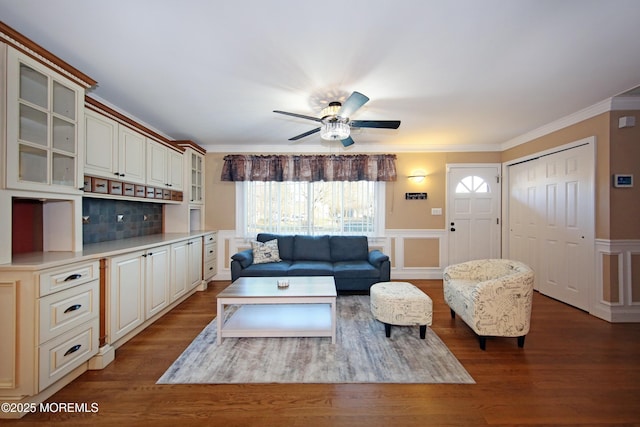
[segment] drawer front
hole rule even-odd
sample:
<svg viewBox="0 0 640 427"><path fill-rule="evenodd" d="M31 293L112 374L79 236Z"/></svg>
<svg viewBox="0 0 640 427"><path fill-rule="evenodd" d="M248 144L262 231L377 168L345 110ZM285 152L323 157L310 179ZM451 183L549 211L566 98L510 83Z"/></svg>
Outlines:
<svg viewBox="0 0 640 427"><path fill-rule="evenodd" d="M214 260L209 262L204 265L204 269L203 276L205 280L209 279L214 276L217 272L217 269L216 260Z"/></svg>
<svg viewBox="0 0 640 427"><path fill-rule="evenodd" d="M204 261L205 263L216 259L216 245L214 244L208 244L205 246L204 255Z"/></svg>
<svg viewBox="0 0 640 427"><path fill-rule="evenodd" d="M67 333L56 338L39 347L39 391L43 390L88 360L98 352L99 319L96 318Z"/></svg>
<svg viewBox="0 0 640 427"><path fill-rule="evenodd" d="M83 263L68 265L57 269L45 270L40 273L40 295L41 297L52 293L67 289L90 281L99 279L99 261Z"/></svg>
<svg viewBox="0 0 640 427"><path fill-rule="evenodd" d="M41 344L99 315L99 280L94 281L40 298L39 302L40 324L39 332L40 330L39 343Z"/></svg>
<svg viewBox="0 0 640 427"><path fill-rule="evenodd" d="M217 240L216 239L216 233L209 233L204 235L204 244L206 245L211 244L215 244Z"/></svg>

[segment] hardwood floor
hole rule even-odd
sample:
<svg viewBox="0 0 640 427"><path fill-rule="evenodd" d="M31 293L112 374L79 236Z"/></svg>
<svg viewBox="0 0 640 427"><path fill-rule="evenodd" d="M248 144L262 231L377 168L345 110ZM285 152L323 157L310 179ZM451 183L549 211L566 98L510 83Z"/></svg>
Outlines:
<svg viewBox="0 0 640 427"><path fill-rule="evenodd" d="M301 426L398 426L570 425L640 425L640 324L611 324L539 294L534 295L532 326L523 349L519 349L515 338L488 338L486 351L480 351L476 336L460 319L452 320L443 298L441 281L413 280L433 298L434 318L432 328L448 346L476 381L475 385L340 384L252 385L155 385L156 381L192 340L215 316L215 296L230 282L211 282L207 291L197 293L116 351L116 360L104 370L87 372L52 397L48 402L98 403L98 413L35 413L13 422L0 421L0 424L120 426L140 425Z"/></svg>

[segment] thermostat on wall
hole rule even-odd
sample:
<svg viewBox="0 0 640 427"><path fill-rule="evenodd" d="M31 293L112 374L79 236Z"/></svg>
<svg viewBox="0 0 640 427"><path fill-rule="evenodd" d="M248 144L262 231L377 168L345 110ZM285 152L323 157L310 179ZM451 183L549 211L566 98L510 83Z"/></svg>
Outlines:
<svg viewBox="0 0 640 427"><path fill-rule="evenodd" d="M614 187L633 187L633 175L631 174L615 174L614 177Z"/></svg>

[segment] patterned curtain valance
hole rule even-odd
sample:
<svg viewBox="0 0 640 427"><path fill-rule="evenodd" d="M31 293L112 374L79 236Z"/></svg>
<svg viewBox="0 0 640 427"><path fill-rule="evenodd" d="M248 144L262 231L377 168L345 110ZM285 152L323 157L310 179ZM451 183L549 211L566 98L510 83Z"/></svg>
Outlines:
<svg viewBox="0 0 640 427"><path fill-rule="evenodd" d="M395 163L396 155L389 154L381 155L228 155L224 157L224 164L221 176L221 181L358 181L362 180L371 181L395 181L397 177Z"/></svg>

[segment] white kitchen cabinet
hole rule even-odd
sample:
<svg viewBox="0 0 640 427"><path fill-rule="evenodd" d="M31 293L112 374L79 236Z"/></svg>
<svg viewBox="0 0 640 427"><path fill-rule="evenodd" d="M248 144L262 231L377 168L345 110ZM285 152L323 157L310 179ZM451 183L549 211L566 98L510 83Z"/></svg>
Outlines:
<svg viewBox="0 0 640 427"><path fill-rule="evenodd" d="M122 338L145 321L145 308L144 304L145 292L144 286L145 268L145 251L134 252L110 258L110 265L108 269L110 275L109 282L109 289L108 310L109 318L108 322L107 341L112 344Z"/></svg>
<svg viewBox="0 0 640 427"><path fill-rule="evenodd" d="M188 275L189 273L188 289L190 290L202 283L203 274L202 270L203 264L203 238L196 238L190 239L188 243L189 257L189 268Z"/></svg>
<svg viewBox="0 0 640 427"><path fill-rule="evenodd" d="M203 261L204 265L203 272L203 278L205 282L211 280L217 273L217 234L215 232L206 234L203 238L204 240L204 246Z"/></svg>
<svg viewBox="0 0 640 427"><path fill-rule="evenodd" d="M0 271L0 339L2 343L0 351L0 391L1 399L17 401L27 396L33 396L43 391L73 371L77 370L98 352L100 295L99 290L99 261L84 261L51 268L33 270L8 267Z"/></svg>
<svg viewBox="0 0 640 427"><path fill-rule="evenodd" d="M83 178L81 158L84 147L84 88L52 70L12 47L5 47L0 52L6 53L6 107L6 186L11 189L42 191L75 194L80 192L79 188Z"/></svg>
<svg viewBox="0 0 640 427"><path fill-rule="evenodd" d="M146 295L146 305L145 318L149 319L169 305L170 273L170 246L166 245L151 249L147 252L145 261L146 265L145 283Z"/></svg>
<svg viewBox="0 0 640 427"><path fill-rule="evenodd" d="M111 179L116 179L131 183L144 184L146 179L146 138L142 135L110 118L88 109L85 112L85 145L84 174Z"/></svg>
<svg viewBox="0 0 640 427"><path fill-rule="evenodd" d="M181 191L183 188L183 157L182 153L174 150L162 144L147 138L147 164L146 183L153 186L170 189L176 191Z"/></svg>
<svg viewBox="0 0 640 427"><path fill-rule="evenodd" d="M189 150L190 164L190 197L189 199L190 203L202 204L204 200L204 189L203 185L204 173L204 156L196 152Z"/></svg>
<svg viewBox="0 0 640 427"><path fill-rule="evenodd" d="M202 251L203 247L202 238L199 237L175 243L171 245L171 274L170 301L173 302L202 282Z"/></svg>

